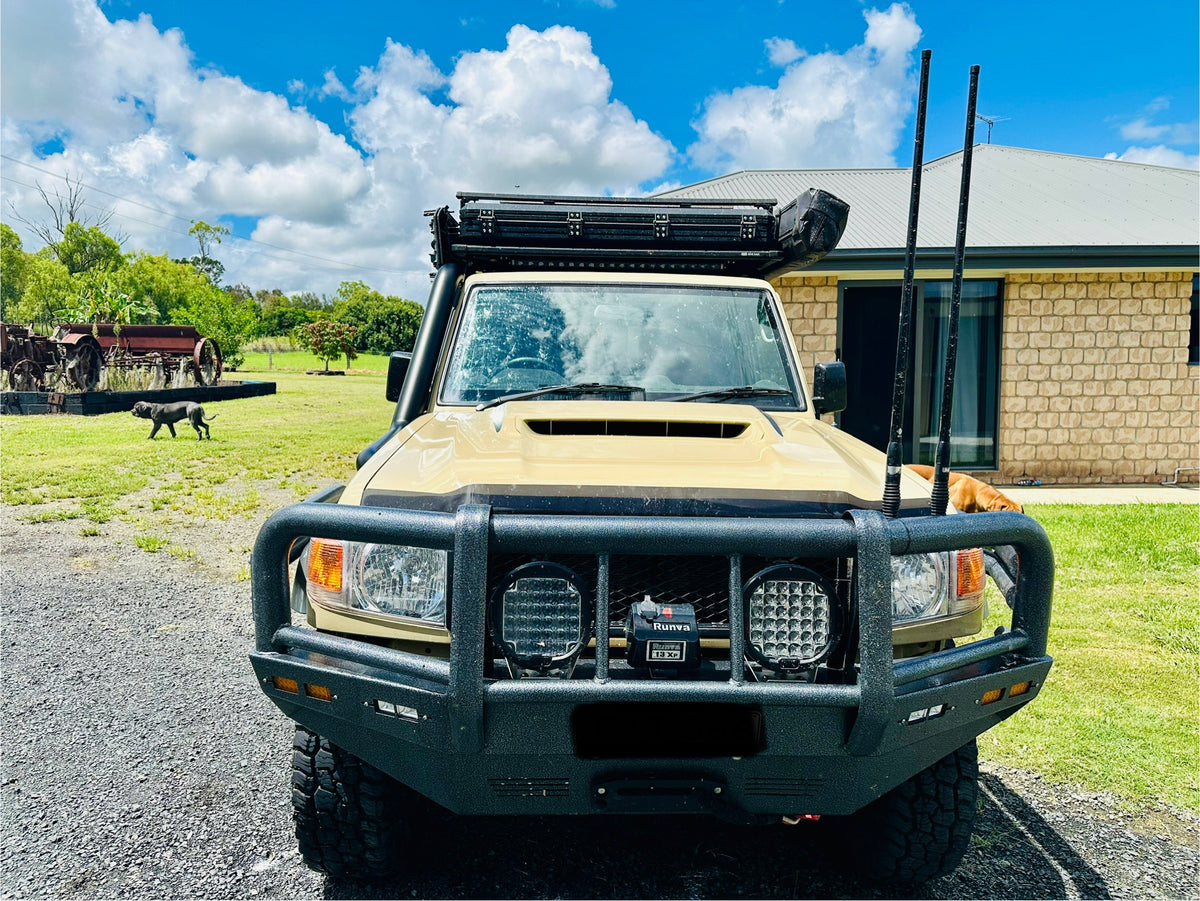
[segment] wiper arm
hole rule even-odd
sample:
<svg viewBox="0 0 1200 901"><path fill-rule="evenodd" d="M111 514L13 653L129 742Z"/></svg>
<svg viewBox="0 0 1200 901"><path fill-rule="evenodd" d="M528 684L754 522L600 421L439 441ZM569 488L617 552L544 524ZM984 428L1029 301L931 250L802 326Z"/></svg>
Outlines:
<svg viewBox="0 0 1200 901"><path fill-rule="evenodd" d="M482 411L512 401L529 399L548 394L561 393L585 395L590 394L600 394L616 392L640 392L644 400L644 389L639 386L597 383L578 383L548 386L544 386L540 388L497 397L477 405L475 410Z"/></svg>
<svg viewBox="0 0 1200 901"><path fill-rule="evenodd" d="M664 401L683 402L712 397L724 400L729 399L775 396L793 396L793 392L787 389L746 386L740 387L730 387L665 398Z"/></svg>

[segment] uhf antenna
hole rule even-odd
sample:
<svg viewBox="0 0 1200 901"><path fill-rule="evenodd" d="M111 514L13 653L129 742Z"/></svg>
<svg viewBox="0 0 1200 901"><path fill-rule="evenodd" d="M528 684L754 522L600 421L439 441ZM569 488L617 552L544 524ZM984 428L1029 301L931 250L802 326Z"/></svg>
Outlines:
<svg viewBox="0 0 1200 901"><path fill-rule="evenodd" d="M890 427L882 510L886 517L893 518L897 515L900 504L900 480L903 463L903 421L906 402L906 388L910 353L911 315L921 180L923 167L923 149L931 50L924 50L921 55L921 69L915 129L909 214L904 274L899 321Z"/></svg>
<svg viewBox="0 0 1200 901"><path fill-rule="evenodd" d="M984 121L987 125L987 143L990 144L990 140L992 128L995 123L1004 121L1008 121L1011 117L1003 116L995 116L991 117L976 113L975 118Z"/></svg>
<svg viewBox="0 0 1200 901"><path fill-rule="evenodd" d="M969 193L979 68L977 64L971 67L960 188L959 207L950 311L938 440L935 457L933 486L930 503L930 515L945 515L948 499L951 417L956 366Z"/></svg>

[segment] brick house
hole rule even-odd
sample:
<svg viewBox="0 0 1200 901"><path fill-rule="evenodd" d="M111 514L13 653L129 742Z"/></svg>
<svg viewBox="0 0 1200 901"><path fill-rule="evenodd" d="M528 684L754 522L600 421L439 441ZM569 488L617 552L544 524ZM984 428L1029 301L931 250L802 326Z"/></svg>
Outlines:
<svg viewBox="0 0 1200 901"><path fill-rule="evenodd" d="M1197 271L1200 267L1200 172L990 145L974 147L952 443L952 466L1004 483L1032 477L1048 484L1161 482L1176 475L1195 482L1200 430L1200 351L1197 346ZM758 198L791 199L812 185L829 190L851 204L849 225L838 249L812 268L777 281L805 365L843 358L849 373L850 407L836 418L840 427L881 448L886 445L911 175L906 168L865 170L777 170L740 172L668 192L665 196L705 199ZM950 296L962 152L924 164L915 292L913 364L905 429L907 461L931 463L937 426L946 313Z"/></svg>

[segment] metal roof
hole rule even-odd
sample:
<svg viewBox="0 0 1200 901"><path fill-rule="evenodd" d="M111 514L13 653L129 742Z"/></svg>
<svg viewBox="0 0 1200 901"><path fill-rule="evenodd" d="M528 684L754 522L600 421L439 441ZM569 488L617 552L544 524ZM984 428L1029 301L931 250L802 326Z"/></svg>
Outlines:
<svg viewBox="0 0 1200 901"><path fill-rule="evenodd" d="M1172 253L1195 251L1200 235L1200 171L983 144L974 146L967 237L968 247L1037 250L1056 248L1164 249ZM739 172L663 193L663 197L709 199L772 197L786 203L810 187L826 189L851 204L849 222L835 255L903 250L907 225L911 168L886 169L757 170ZM918 247L947 249L955 244L962 151L924 164L918 233Z"/></svg>

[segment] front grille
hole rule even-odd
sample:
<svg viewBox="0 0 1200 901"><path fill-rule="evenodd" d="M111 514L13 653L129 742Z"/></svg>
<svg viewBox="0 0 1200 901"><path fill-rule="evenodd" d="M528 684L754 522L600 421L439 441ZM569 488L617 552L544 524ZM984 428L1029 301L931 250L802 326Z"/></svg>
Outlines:
<svg viewBox="0 0 1200 901"><path fill-rule="evenodd" d="M691 604L704 631L728 630L729 558L722 556L613 555L610 559L609 584L610 634L621 635L630 605L648 596L657 603ZM561 564L584 578L593 591L597 585L598 557L588 554L558 554L541 556L505 554L493 556L489 561L489 596L497 589L507 573L519 566L538 560ZM762 569L774 563L796 563L813 569L837 589L838 596L844 604L849 596L849 561L836 559L804 559L770 560L754 557L744 557L742 563L743 582Z"/></svg>

